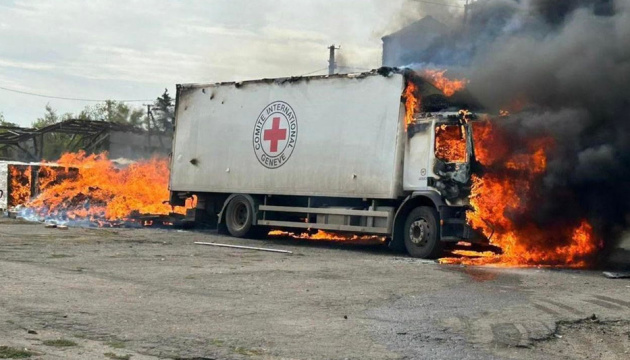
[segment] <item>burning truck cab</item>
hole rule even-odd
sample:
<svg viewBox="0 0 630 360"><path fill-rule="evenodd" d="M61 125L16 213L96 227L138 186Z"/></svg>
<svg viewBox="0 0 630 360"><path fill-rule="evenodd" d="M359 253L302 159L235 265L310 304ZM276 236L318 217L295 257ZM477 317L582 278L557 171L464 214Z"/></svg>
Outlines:
<svg viewBox="0 0 630 360"><path fill-rule="evenodd" d="M404 191L410 193L410 199L428 197L434 192L439 195L433 201L439 213L440 225L440 241L445 242L456 242L460 241L479 242L487 241L483 235L473 230L466 221L466 212L472 210L470 205L471 185L471 170L475 160L471 121L475 116L465 111L454 112L424 113L416 116L407 129L407 140L405 146L403 186Z"/></svg>
<svg viewBox="0 0 630 360"><path fill-rule="evenodd" d="M447 243L484 241L466 222L466 212L470 211L471 169L475 162L471 123L474 116L466 111L447 112L452 108L441 91L407 70L383 68L359 74L272 79L228 83L177 85L176 119L170 179L171 205L182 205L190 196L197 196L197 206L186 214L190 220L218 227L237 237L258 235L279 229L302 233L320 229L331 232L382 236L388 240L390 247L420 258L438 258Z"/></svg>

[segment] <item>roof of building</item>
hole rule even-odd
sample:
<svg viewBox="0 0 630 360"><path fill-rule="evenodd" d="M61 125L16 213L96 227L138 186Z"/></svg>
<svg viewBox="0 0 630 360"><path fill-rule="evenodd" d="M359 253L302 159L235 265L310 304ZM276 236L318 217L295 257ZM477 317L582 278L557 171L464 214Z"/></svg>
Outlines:
<svg viewBox="0 0 630 360"><path fill-rule="evenodd" d="M397 31L391 34L382 37L382 41L390 38L399 37L429 33L435 34L437 33L445 33L449 30L448 26L442 23L429 15L408 25Z"/></svg>

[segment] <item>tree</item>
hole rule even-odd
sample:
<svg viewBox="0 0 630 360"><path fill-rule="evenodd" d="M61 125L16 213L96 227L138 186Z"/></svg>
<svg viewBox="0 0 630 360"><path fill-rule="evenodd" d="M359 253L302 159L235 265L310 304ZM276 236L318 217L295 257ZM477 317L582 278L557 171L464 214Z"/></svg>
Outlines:
<svg viewBox="0 0 630 360"><path fill-rule="evenodd" d="M44 128L44 127L58 123L58 122L67 120L73 117L71 113L66 113L60 116L57 113L48 103L45 108L45 112L44 116L39 118L34 122L32 123L32 127L38 129Z"/></svg>
<svg viewBox="0 0 630 360"><path fill-rule="evenodd" d="M38 148L42 159L50 160L54 160L60 157L64 152L68 151L71 144L75 137L69 134L55 133L45 133L37 142L37 146L42 148ZM72 113L66 113L60 116L48 103L45 108L45 114L32 123L33 128L39 129L73 118Z"/></svg>
<svg viewBox="0 0 630 360"><path fill-rule="evenodd" d="M159 97L155 101L153 106L151 110L152 115L152 127L153 127L160 131L169 133L173 131L174 116L174 112L173 99L168 92L168 89L165 89L164 93Z"/></svg>
<svg viewBox="0 0 630 360"><path fill-rule="evenodd" d="M139 128L144 124L144 111L139 108L134 108L129 106L125 103L112 100L108 100L102 103L98 103L92 106L87 106L81 111L77 117L84 120L94 120L129 125Z"/></svg>
<svg viewBox="0 0 630 360"><path fill-rule="evenodd" d="M17 124L6 121L2 112L0 112L0 126L5 126L18 127L18 125ZM0 130L0 132L4 132L4 130Z"/></svg>

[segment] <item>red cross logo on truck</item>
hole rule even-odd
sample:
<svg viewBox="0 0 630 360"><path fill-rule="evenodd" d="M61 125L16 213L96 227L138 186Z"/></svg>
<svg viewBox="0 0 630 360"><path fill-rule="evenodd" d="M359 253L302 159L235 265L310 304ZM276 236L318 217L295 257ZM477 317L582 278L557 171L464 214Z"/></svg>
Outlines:
<svg viewBox="0 0 630 360"><path fill-rule="evenodd" d="M287 134L287 129L280 129L280 123L281 117L274 117L271 129L264 130L264 135L263 139L266 141L270 141L270 152L278 152L278 142L282 140L286 140Z"/></svg>
<svg viewBox="0 0 630 360"><path fill-rule="evenodd" d="M283 101L275 101L264 108L254 122L253 141L253 147L257 160L264 166L269 169L275 169L285 164L289 159L295 148L297 142L298 128L297 117L293 108L287 103Z"/></svg>

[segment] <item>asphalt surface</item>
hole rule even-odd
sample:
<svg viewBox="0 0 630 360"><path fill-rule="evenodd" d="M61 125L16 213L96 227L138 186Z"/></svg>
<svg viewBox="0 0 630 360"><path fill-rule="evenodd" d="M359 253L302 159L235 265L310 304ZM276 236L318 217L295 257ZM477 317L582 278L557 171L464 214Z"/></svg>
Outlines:
<svg viewBox="0 0 630 360"><path fill-rule="evenodd" d="M630 282L626 279L609 280L598 271L490 268L441 265L394 254L383 247L288 239L242 240L207 232L149 229L48 229L41 225L0 218L0 358L7 349L27 351L36 359L109 359L113 358L150 359L537 359L630 359ZM195 240L290 250L292 255L194 245Z"/></svg>

